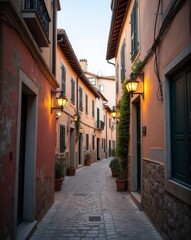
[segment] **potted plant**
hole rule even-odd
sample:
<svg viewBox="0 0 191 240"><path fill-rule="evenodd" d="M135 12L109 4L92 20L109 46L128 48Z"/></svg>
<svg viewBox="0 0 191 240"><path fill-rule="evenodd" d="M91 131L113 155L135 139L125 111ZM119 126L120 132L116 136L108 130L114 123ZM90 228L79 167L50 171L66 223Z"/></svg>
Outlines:
<svg viewBox="0 0 191 240"><path fill-rule="evenodd" d="M130 95L126 88L125 84L123 84L122 89L122 95L120 100L118 103L120 115L120 120L117 125L117 136L116 153L117 157L119 160L119 172L120 177L116 179L117 191L123 191L127 190L128 168L128 155L129 135L130 114Z"/></svg>
<svg viewBox="0 0 191 240"><path fill-rule="evenodd" d="M76 168L71 166L67 168L67 175L70 176L75 176Z"/></svg>
<svg viewBox="0 0 191 240"><path fill-rule="evenodd" d="M112 177L118 177L119 176L120 170L119 160L115 157L116 158L113 158L110 162L109 166L111 169Z"/></svg>
<svg viewBox="0 0 191 240"><path fill-rule="evenodd" d="M85 156L85 164L86 166L90 166L91 164L91 157L89 153L86 153Z"/></svg>
<svg viewBox="0 0 191 240"><path fill-rule="evenodd" d="M56 158L55 165L55 191L60 191L61 189L62 183L64 179L65 173L66 164L65 162L65 158L64 156L60 156L60 155Z"/></svg>

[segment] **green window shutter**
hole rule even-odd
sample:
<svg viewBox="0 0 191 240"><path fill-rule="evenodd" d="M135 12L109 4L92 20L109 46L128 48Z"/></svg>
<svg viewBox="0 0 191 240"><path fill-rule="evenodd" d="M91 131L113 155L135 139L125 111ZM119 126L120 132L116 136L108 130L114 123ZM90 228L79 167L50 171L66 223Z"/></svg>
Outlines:
<svg viewBox="0 0 191 240"><path fill-rule="evenodd" d="M88 115L88 95L86 93L86 115Z"/></svg>
<svg viewBox="0 0 191 240"><path fill-rule="evenodd" d="M86 134L86 150L89 150L89 136L90 135Z"/></svg>
<svg viewBox="0 0 191 240"><path fill-rule="evenodd" d="M82 112L83 110L83 90L80 86L79 88L79 108Z"/></svg>
<svg viewBox="0 0 191 240"><path fill-rule="evenodd" d="M71 79L71 102L74 106L75 102L75 83L74 79Z"/></svg>
<svg viewBox="0 0 191 240"><path fill-rule="evenodd" d="M64 65L62 65L61 68L61 91L62 89L64 96L66 93L66 69Z"/></svg>
<svg viewBox="0 0 191 240"><path fill-rule="evenodd" d="M93 99L92 101L92 116L94 119L95 115L95 103Z"/></svg>
<svg viewBox="0 0 191 240"><path fill-rule="evenodd" d="M125 41L124 41L121 48L121 81L124 81L125 79L125 70L126 72L125 65Z"/></svg>
<svg viewBox="0 0 191 240"><path fill-rule="evenodd" d="M171 77L171 83L171 141L171 151L172 155L171 162L172 170L171 168L172 175L172 179L181 183L187 186L191 187L191 120L190 122L191 116L191 73L190 69L188 70L179 71Z"/></svg>
<svg viewBox="0 0 191 240"><path fill-rule="evenodd" d="M96 136L92 135L92 150L95 150L95 137Z"/></svg>
<svg viewBox="0 0 191 240"><path fill-rule="evenodd" d="M132 59L137 52L138 50L138 4L136 0L135 0L131 14L131 57Z"/></svg>
<svg viewBox="0 0 191 240"><path fill-rule="evenodd" d="M115 73L116 78L116 94L118 94L119 90L119 65L117 62L116 66L116 70L115 68L116 74Z"/></svg>
<svg viewBox="0 0 191 240"><path fill-rule="evenodd" d="M65 126L64 125L60 125L60 153L63 153L65 150Z"/></svg>

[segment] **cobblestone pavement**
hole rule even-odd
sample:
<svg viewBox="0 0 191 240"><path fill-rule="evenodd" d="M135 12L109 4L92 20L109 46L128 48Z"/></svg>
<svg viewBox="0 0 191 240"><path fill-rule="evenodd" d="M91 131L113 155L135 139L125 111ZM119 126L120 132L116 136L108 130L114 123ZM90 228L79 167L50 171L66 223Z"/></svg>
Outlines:
<svg viewBox="0 0 191 240"><path fill-rule="evenodd" d="M111 177L111 172L109 166L110 158L108 158L77 170L76 175L72 177L66 176L62 186L62 191L58 192L55 192L55 202L38 226L31 238L31 240L72 240L87 239L111 240L113 239L128 240L142 239L147 240L160 240L162 239L149 220L143 212L138 210L138 209L127 192L116 192L115 179Z"/></svg>

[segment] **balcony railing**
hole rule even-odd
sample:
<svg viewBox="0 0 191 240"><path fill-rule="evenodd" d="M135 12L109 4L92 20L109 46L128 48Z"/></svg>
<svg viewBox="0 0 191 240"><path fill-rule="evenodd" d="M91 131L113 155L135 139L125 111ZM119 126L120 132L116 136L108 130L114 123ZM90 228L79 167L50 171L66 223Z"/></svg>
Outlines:
<svg viewBox="0 0 191 240"><path fill-rule="evenodd" d="M97 121L97 129L102 130L104 129L104 125L105 125L103 121Z"/></svg>
<svg viewBox="0 0 191 240"><path fill-rule="evenodd" d="M22 16L25 20L25 21L35 40L41 48L42 47L48 47L49 45L49 25L50 19L44 0L25 0L25 3L24 8L22 11Z"/></svg>

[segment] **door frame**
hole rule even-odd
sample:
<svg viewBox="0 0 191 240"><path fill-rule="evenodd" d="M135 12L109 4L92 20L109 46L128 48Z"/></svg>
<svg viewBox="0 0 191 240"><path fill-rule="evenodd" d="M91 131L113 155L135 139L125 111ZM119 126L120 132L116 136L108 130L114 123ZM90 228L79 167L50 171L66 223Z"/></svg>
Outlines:
<svg viewBox="0 0 191 240"><path fill-rule="evenodd" d="M17 133L16 156L16 163L15 186L15 192L14 196L15 200L14 205L14 231L16 235L17 229L17 216L18 194L18 175L19 177L18 170L19 166L20 144L20 139L21 117L21 110L22 92L26 94L28 99L27 104L27 113L26 135L25 156L25 160L27 156L27 161L25 161L24 189L23 210L23 220L19 226L24 222L34 222L35 218L35 203L36 171L36 152L37 130L37 120L38 92L38 88L34 84L23 71L20 70L19 77L20 77L18 95L18 100ZM30 171L27 170L30 169Z"/></svg>

